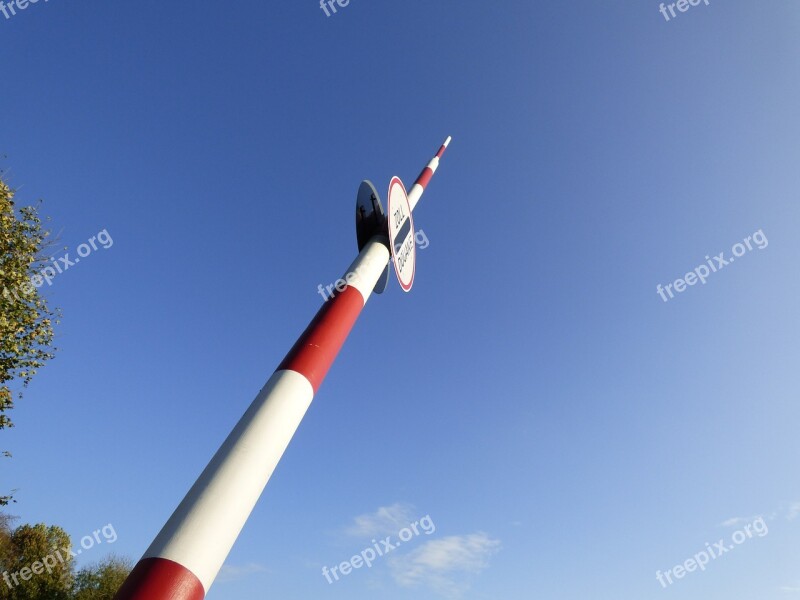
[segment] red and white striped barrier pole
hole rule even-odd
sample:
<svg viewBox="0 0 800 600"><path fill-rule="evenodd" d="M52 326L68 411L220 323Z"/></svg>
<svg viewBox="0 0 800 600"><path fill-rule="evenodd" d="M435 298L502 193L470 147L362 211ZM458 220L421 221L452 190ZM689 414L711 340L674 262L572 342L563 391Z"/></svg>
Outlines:
<svg viewBox="0 0 800 600"><path fill-rule="evenodd" d="M423 170L409 191L408 196L409 204L412 212L421 197L428 183L433 176L437 169L441 158L452 139L449 135L440 148L437 153Z"/></svg>
<svg viewBox="0 0 800 600"><path fill-rule="evenodd" d="M385 239L377 235L365 245L346 273L347 287L324 304L252 403L118 591L114 600L202 600L210 587L326 375L390 258ZM451 138L449 137L418 179L408 196L413 209L421 196Z"/></svg>

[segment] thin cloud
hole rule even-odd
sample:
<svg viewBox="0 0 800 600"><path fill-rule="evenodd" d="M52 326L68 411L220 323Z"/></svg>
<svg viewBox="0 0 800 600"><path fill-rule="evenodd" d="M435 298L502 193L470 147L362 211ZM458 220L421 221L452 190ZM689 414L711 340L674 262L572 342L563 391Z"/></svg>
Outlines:
<svg viewBox="0 0 800 600"><path fill-rule="evenodd" d="M756 515L749 517L734 517L726 520L719 524L722 527L734 527L741 524L747 523L751 523L755 521L760 518L763 518L763 515Z"/></svg>
<svg viewBox="0 0 800 600"><path fill-rule="evenodd" d="M344 530L347 535L360 538L371 538L394 534L415 520L412 514L413 506L405 503L396 503L389 506L379 507L375 512L363 514L354 518L353 523Z"/></svg>
<svg viewBox="0 0 800 600"><path fill-rule="evenodd" d="M405 555L392 557L390 564L391 572L395 582L404 587L426 587L446 597L457 598L469 589L468 577L476 575L488 566L490 557L499 551L501 544L499 540L493 539L482 531L468 535L452 536L437 540L431 540Z"/></svg>
<svg viewBox="0 0 800 600"><path fill-rule="evenodd" d="M221 568L216 581L221 583L239 580L255 573L267 572L268 570L265 566L254 563L247 563L249 564L238 566L230 565L226 564Z"/></svg>
<svg viewBox="0 0 800 600"><path fill-rule="evenodd" d="M782 586L779 591L790 593L800 594L800 586Z"/></svg>
<svg viewBox="0 0 800 600"><path fill-rule="evenodd" d="M761 515L756 515L748 518L746 517L734 517L724 521L719 525L723 527L734 527L746 523L750 523L759 518L765 518L769 520L774 520L785 514L782 507L778 510L774 511L767 516ZM790 504L785 513L787 520L791 521L800 517L800 501L797 501Z"/></svg>
<svg viewBox="0 0 800 600"><path fill-rule="evenodd" d="M745 518L739 517L734 517L724 521L719 525L722 527L734 527L739 524L749 520Z"/></svg>

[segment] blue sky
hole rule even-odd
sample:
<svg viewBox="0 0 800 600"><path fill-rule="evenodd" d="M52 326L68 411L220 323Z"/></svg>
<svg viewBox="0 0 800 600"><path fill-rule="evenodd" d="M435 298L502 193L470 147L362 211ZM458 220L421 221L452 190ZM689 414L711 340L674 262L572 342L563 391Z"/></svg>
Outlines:
<svg viewBox="0 0 800 600"><path fill-rule="evenodd" d="M2 464L2 488L19 488L13 512L26 522L60 523L77 539L111 522L119 540L81 555L82 564L111 551L138 558L322 302L316 288L341 276L357 252L352 213L359 181L369 177L384 195L391 175L410 183L448 134L454 139L413 218L431 243L419 252L414 290L404 295L394 280L384 295L372 297L210 592L209 600L259 599L268 594L294 598L659 599L789 600L800 597L800 539L798 305L800 149L800 7L793 1L710 0L666 22L653 0L598 2L352 2L328 18L314 2L111 2L50 0L0 20L4 98L0 127L0 153L21 205L39 200L69 253L104 229L114 240L56 278L45 294L63 310L58 357L42 371L12 414L17 426L1 436L15 458ZM428 515L437 527L375 563L329 585L320 572L369 547L370 535ZM761 517L770 529L664 589L655 577ZM666 302L656 292L759 230L768 242Z"/></svg>

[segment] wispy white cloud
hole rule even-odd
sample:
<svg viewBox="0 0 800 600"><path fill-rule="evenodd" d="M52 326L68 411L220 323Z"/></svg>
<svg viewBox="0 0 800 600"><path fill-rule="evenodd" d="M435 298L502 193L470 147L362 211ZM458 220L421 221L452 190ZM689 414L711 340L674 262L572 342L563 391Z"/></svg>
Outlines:
<svg viewBox="0 0 800 600"><path fill-rule="evenodd" d="M739 525L745 524L749 524L759 519L763 519L765 515L759 514L748 517L734 517L726 520L719 524L722 527L735 527Z"/></svg>
<svg viewBox="0 0 800 600"><path fill-rule="evenodd" d="M781 586L780 591L789 593L800 594L800 586Z"/></svg>
<svg viewBox="0 0 800 600"><path fill-rule="evenodd" d="M797 519L800 515L800 501L789 504L788 508L784 511L783 506L767 515L757 515L750 517L733 517L722 522L719 526L726 527L735 527L747 523L751 523L759 518L764 518L771 521L781 517L785 514L786 519L790 521Z"/></svg>
<svg viewBox="0 0 800 600"><path fill-rule="evenodd" d="M469 577L478 573L487 567L491 556L500 550L501 543L481 531L470 535L452 536L426 542L421 546L402 556L393 556L390 562L392 576L398 584L405 587L424 586L446 597L455 598L461 596L469 587Z"/></svg>
<svg viewBox="0 0 800 600"><path fill-rule="evenodd" d="M395 534L414 520L412 512L414 506L399 502L389 506L379 507L375 512L363 514L354 518L353 523L345 529L345 533L350 536L367 539L368 538L381 537L386 535Z"/></svg>
<svg viewBox="0 0 800 600"><path fill-rule="evenodd" d="M265 566L254 563L249 563L245 565L237 566L225 564L220 570L219 574L216 581L221 583L238 580L242 579L254 573L267 572L268 570Z"/></svg>

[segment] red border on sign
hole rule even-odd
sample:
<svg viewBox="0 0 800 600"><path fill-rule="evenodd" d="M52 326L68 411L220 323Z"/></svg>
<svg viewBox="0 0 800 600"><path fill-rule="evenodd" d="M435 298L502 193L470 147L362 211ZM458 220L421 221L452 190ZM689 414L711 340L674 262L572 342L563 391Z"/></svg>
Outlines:
<svg viewBox="0 0 800 600"><path fill-rule="evenodd" d="M390 250L397 279L403 291L408 292L411 290L415 278L416 262L416 249L415 234L412 211L407 196L407 191L402 181L399 177L395 176L390 181L387 199L387 216L391 219L392 211L392 189L395 184L399 184L403 192L403 200L407 208L411 227L411 231L413 243L412 250L414 258L411 280L407 286L403 284L397 264L395 253L394 243L390 235Z"/></svg>

